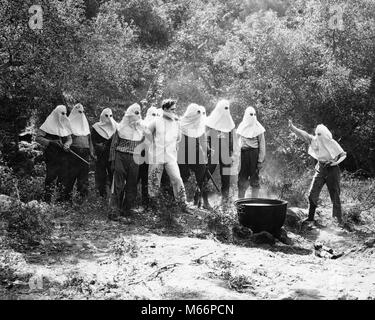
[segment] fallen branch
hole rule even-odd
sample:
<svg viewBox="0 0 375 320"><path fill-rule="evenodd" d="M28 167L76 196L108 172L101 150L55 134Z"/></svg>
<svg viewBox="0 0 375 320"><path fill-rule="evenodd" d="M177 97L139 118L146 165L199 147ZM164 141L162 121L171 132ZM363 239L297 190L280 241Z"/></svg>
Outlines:
<svg viewBox="0 0 375 320"><path fill-rule="evenodd" d="M162 267L155 271L150 274L143 279L138 281L133 282L129 282L128 285L132 285L139 284L139 283L152 280L152 279L157 277L162 273L167 271L177 266L183 264L181 263L174 263Z"/></svg>
<svg viewBox="0 0 375 320"><path fill-rule="evenodd" d="M210 255L216 252L214 251L209 253L208 253L201 256L197 258L192 260L192 261L196 263L200 263L200 261L201 259Z"/></svg>

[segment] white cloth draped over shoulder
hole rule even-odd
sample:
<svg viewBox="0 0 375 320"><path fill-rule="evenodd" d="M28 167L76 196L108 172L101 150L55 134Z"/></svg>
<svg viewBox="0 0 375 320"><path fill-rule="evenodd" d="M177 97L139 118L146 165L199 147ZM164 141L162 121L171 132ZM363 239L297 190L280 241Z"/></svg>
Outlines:
<svg viewBox="0 0 375 320"><path fill-rule="evenodd" d="M52 135L56 135L60 137L65 137L71 135L71 129L69 119L67 116L67 110L66 106L62 105L59 105L52 111L40 128L43 131L47 133Z"/></svg>
<svg viewBox="0 0 375 320"><path fill-rule="evenodd" d="M246 138L252 138L256 137L260 135L266 131L264 127L261 125L257 119L255 109L252 107L248 107L245 111L244 116L242 121L238 127L237 132L237 134Z"/></svg>
<svg viewBox="0 0 375 320"><path fill-rule="evenodd" d="M205 108L196 104L190 104L184 114L180 120L180 125L182 133L183 134L189 137L196 138L201 137L205 133L206 123L207 118Z"/></svg>
<svg viewBox="0 0 375 320"><path fill-rule="evenodd" d="M223 99L218 102L214 109L211 113L207 118L207 120L206 125L210 128L223 132L229 132L233 130L235 128L235 124L232 118L230 111L230 101L228 100Z"/></svg>
<svg viewBox="0 0 375 320"><path fill-rule="evenodd" d="M107 108L102 111L102 112L100 116L100 121L94 124L93 127L99 135L108 140L111 138L116 131L117 127L117 125L114 119L113 118L113 114L111 108Z"/></svg>
<svg viewBox="0 0 375 320"><path fill-rule="evenodd" d="M73 107L73 108L69 116L70 123L72 132L75 136L86 136L90 134L90 131L89 124L86 117L84 113L84 108L82 104L78 104Z"/></svg>
<svg viewBox="0 0 375 320"><path fill-rule="evenodd" d="M317 126L315 132L315 136L312 136L312 140L308 152L312 157L319 161L330 161L336 159L339 155L343 153L344 151L340 145L333 139L332 134L327 127L322 124Z"/></svg>

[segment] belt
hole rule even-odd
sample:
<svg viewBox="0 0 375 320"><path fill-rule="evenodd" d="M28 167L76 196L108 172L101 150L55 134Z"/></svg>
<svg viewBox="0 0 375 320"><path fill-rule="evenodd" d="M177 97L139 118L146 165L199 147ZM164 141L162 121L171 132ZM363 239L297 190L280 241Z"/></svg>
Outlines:
<svg viewBox="0 0 375 320"><path fill-rule="evenodd" d="M259 148L247 147L245 148L241 148L241 151L248 151L255 150L259 150Z"/></svg>
<svg viewBox="0 0 375 320"><path fill-rule="evenodd" d="M331 167L330 162L323 162L319 161L319 163L318 161L319 165L323 166L325 168L335 167L339 165L332 166Z"/></svg>

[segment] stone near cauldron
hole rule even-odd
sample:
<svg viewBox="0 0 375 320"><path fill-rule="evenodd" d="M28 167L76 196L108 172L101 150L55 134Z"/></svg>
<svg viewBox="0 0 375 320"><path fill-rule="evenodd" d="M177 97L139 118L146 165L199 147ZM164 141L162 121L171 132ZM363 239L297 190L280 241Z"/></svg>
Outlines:
<svg viewBox="0 0 375 320"><path fill-rule="evenodd" d="M253 243L258 244L265 244L274 245L276 242L276 240L274 236L268 232L264 231L262 231L262 232L254 234L250 237L250 239Z"/></svg>
<svg viewBox="0 0 375 320"><path fill-rule="evenodd" d="M287 210L286 217L284 225L294 230L300 230L302 225L302 222L306 219L306 215L301 208L288 208Z"/></svg>
<svg viewBox="0 0 375 320"><path fill-rule="evenodd" d="M245 239L250 239L253 234L253 232L248 228L239 224L233 226L232 231L234 236L238 238L238 239L242 239L247 240Z"/></svg>
<svg viewBox="0 0 375 320"><path fill-rule="evenodd" d="M274 236L278 239L278 240L284 244L288 245L292 245L293 243L292 241L288 236L287 232L283 227L278 234Z"/></svg>

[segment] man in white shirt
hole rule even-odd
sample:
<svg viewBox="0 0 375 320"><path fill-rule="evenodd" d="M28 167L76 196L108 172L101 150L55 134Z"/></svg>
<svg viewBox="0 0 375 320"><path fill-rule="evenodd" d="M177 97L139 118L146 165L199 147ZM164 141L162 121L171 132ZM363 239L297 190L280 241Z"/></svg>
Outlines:
<svg viewBox="0 0 375 320"><path fill-rule="evenodd" d="M162 102L162 107L163 113L161 117L157 117L148 124L149 134L149 139L153 142L149 150L149 194L150 200L154 200L154 204L157 198L163 171L165 169L170 179L173 189L175 199L180 203L182 208L186 210L186 194L182 178L181 177L177 161L177 146L181 139L181 132L180 127L176 113L176 100L167 99Z"/></svg>

